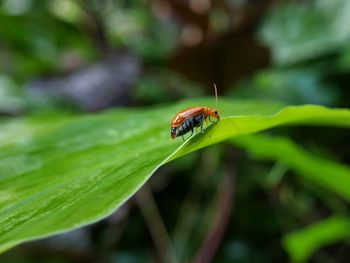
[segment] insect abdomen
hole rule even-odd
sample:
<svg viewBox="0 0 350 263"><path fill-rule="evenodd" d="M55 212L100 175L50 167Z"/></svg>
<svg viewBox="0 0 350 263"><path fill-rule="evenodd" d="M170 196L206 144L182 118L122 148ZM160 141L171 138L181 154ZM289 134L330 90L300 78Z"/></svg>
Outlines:
<svg viewBox="0 0 350 263"><path fill-rule="evenodd" d="M176 127L176 137L181 136L192 130L197 127L201 126L202 122L203 123L205 116L204 114L198 114L200 115L190 117L183 123L178 127Z"/></svg>

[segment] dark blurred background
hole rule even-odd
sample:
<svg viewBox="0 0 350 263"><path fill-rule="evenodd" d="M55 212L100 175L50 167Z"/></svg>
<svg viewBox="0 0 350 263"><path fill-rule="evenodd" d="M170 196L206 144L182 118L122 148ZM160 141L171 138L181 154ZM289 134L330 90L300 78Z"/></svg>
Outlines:
<svg viewBox="0 0 350 263"><path fill-rule="evenodd" d="M349 107L350 55L350 0L281 1L265 0L1 0L0 5L0 115L13 117L49 111L96 112L109 108L148 105L172 102L190 97L213 96L213 81L219 88L219 95L244 99L270 99L293 105L311 103L335 107ZM277 163L254 161L241 150L222 144L193 153L161 168L138 194L105 220L69 233L19 246L1 255L0 262L23 263L36 262L117 262L123 263L146 262L289 262L290 258L281 244L282 238L289 232L317 221L334 213L348 211L349 205L337 197L323 192L296 178L293 172ZM303 146L325 156L350 164L350 138L348 131L340 129L295 127L274 129L274 132L288 136ZM310 262L350 262L349 241L338 241L320 249L311 257ZM271 184L269 178L277 172L282 176Z"/></svg>

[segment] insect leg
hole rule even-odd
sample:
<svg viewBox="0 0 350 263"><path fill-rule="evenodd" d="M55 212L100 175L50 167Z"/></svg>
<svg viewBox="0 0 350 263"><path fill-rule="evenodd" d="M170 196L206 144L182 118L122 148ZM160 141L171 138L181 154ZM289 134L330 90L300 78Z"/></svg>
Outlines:
<svg viewBox="0 0 350 263"><path fill-rule="evenodd" d="M203 116L202 126L204 122L204 120L207 127L208 125L208 118L207 118Z"/></svg>
<svg viewBox="0 0 350 263"><path fill-rule="evenodd" d="M182 137L183 141L185 141L183 134L181 137Z"/></svg>
<svg viewBox="0 0 350 263"><path fill-rule="evenodd" d="M208 118L211 123L215 123L215 121L213 121L210 117L210 115Z"/></svg>
<svg viewBox="0 0 350 263"><path fill-rule="evenodd" d="M207 119L204 114L201 116L200 124L201 123L200 125L201 129L202 134L204 132L203 129L204 120L207 124Z"/></svg>
<svg viewBox="0 0 350 263"><path fill-rule="evenodd" d="M191 117L190 122L191 133L190 138L193 134L194 130L194 119L192 118Z"/></svg>

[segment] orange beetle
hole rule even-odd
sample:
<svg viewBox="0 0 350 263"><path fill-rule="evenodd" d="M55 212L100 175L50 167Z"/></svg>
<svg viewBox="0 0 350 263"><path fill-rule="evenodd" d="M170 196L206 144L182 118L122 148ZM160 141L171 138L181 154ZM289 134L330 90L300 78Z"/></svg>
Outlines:
<svg viewBox="0 0 350 263"><path fill-rule="evenodd" d="M191 107L184 110L176 114L171 123L171 138L174 139L180 135L184 139L183 135L190 131L191 131L191 137L195 128L200 127L202 132L203 126L203 122L208 119L212 122L210 119L210 115L218 120L221 120L217 110L208 107L202 106L194 106L196 107ZM214 84L216 99L217 102L217 90L215 84Z"/></svg>

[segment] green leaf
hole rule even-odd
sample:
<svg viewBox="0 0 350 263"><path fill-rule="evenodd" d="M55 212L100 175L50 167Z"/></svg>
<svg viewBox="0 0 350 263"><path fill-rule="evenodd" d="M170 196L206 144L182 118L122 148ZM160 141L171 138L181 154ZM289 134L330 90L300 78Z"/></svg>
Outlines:
<svg viewBox="0 0 350 263"><path fill-rule="evenodd" d="M281 137L273 137L265 135L245 135L231 140L233 143L245 149L256 158L261 159L275 160L288 166L296 171L300 177L329 190L341 196L348 201L350 201L350 167L330 160L313 155L307 152L287 138Z"/></svg>
<svg viewBox="0 0 350 263"><path fill-rule="evenodd" d="M237 116L223 119L214 125L208 127L205 134L199 133L177 150L169 159L170 161L190 152L197 150L204 147L224 140L234 136L253 133L268 129L274 127L282 125L304 124L311 125L325 125L345 127L350 127L350 110L344 109L329 109L325 107L313 105L305 105L303 106L290 106L272 115L263 116L258 113L256 115L246 116Z"/></svg>
<svg viewBox="0 0 350 263"><path fill-rule="evenodd" d="M84 116L54 115L38 116L12 120L3 120L0 132L0 252L22 242L67 231L96 221L110 214L135 193L160 165L193 151L240 134L252 133L277 126L290 124L326 125L350 127L350 111L345 109L329 109L319 106L311 106L287 107L280 111L284 107L278 103L266 102L221 100L222 117L235 114L235 117L227 117L206 129L204 133L199 133L183 144L181 139L170 140L170 121L175 113L189 106L198 105L211 105L213 99L185 101L173 105L154 108L126 109L110 111L101 114Z"/></svg>
<svg viewBox="0 0 350 263"><path fill-rule="evenodd" d="M339 241L349 237L350 235L350 219L342 216L332 216L312 225L296 231L289 234L284 238L283 243L285 248L288 252L294 262L306 262L314 252L322 246L329 245L337 241Z"/></svg>

